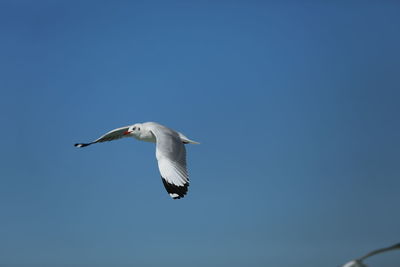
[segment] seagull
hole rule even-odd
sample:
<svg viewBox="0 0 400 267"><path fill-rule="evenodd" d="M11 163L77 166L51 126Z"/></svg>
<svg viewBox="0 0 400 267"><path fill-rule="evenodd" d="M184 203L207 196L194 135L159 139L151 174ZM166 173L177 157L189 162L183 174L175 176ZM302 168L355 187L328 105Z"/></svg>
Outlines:
<svg viewBox="0 0 400 267"><path fill-rule="evenodd" d="M93 144L120 139L126 137L132 137L142 141L156 143L156 156L158 163L159 172L160 172L163 184L170 197L177 199L183 198L187 194L189 183L189 177L186 165L186 153L185 144L199 144L198 142L191 140L181 133L155 122L146 122L144 123L139 123L115 129L105 134L99 138L89 143L78 143L73 146L78 147L85 147Z"/></svg>
<svg viewBox="0 0 400 267"><path fill-rule="evenodd" d="M372 251L361 257L357 259L351 261L343 265L342 267L368 267L362 261L367 258L377 254L393 250L398 249L400 249L400 243L393 245L392 246L379 249Z"/></svg>

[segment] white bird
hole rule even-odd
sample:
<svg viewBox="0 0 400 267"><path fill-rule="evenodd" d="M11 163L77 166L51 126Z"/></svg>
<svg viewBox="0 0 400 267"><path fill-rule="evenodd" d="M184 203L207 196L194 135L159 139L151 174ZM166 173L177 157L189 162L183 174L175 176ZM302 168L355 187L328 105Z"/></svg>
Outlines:
<svg viewBox="0 0 400 267"><path fill-rule="evenodd" d="M357 259L351 261L343 265L342 267L368 267L362 261L369 257L370 257L377 254L393 250L398 249L400 249L400 243L393 245L392 246L379 249L372 251L361 257Z"/></svg>
<svg viewBox="0 0 400 267"><path fill-rule="evenodd" d="M181 133L154 122L148 122L144 123L139 123L115 129L105 134L96 140L89 143L79 143L74 145L77 147L85 147L92 144L115 140L125 137L133 137L139 140L143 141L156 143L156 156L160 173L165 189L173 199L179 199L184 197L188 190L189 182L189 177L186 165L186 150L184 144L199 144L199 143L189 139Z"/></svg>

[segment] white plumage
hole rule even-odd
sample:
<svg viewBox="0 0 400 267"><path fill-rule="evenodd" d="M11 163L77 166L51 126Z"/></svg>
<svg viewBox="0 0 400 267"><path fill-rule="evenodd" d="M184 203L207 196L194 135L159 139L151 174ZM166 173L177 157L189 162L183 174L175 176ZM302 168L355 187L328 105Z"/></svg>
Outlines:
<svg viewBox="0 0 400 267"><path fill-rule="evenodd" d="M170 196L174 199L182 198L187 193L189 184L189 177L186 164L186 153L185 144L199 144L199 143L191 140L182 134L160 124L153 122L148 122L144 123L140 123L115 129L109 132L92 142L88 143L79 143L74 145L77 147L85 147L92 144L119 139L125 137L133 137L139 140L156 143L156 156L161 177L164 185Z"/></svg>

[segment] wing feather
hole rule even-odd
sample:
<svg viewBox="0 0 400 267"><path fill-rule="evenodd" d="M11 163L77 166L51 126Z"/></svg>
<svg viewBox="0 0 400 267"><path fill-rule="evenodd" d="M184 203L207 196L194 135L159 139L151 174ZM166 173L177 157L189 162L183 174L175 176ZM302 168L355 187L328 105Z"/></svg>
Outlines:
<svg viewBox="0 0 400 267"><path fill-rule="evenodd" d="M158 161L158 165L162 180L165 187L170 196L174 199L183 198L188 191L189 181L189 177L186 165L186 149L180 138L178 133L166 127L152 127L151 131L156 138L156 156Z"/></svg>
<svg viewBox="0 0 400 267"><path fill-rule="evenodd" d="M84 147L93 144L98 143L115 140L125 137L124 133L128 130L130 126L124 126L126 127L121 127L110 131L97 139L89 143L78 143L74 145L77 147Z"/></svg>

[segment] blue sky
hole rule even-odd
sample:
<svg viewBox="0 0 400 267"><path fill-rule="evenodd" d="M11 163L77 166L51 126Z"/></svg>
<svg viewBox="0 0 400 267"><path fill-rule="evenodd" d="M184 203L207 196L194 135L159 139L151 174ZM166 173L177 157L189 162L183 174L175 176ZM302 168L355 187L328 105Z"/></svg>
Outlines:
<svg viewBox="0 0 400 267"><path fill-rule="evenodd" d="M373 249L400 242L400 164L399 160L400 138L400 75L400 5L392 1L329 3L310 1L299 3L292 1L70 1L1 1L0 6L1 139L0 198L0 264L7 266L255 266L280 266L285 267L336 266ZM155 121L180 131L202 144L187 146L191 186L186 199L173 201L166 193L159 177L153 144L124 139L77 150L73 143L89 141L114 128L145 121ZM394 267L400 263L400 253L393 252L367 260L371 266Z"/></svg>

